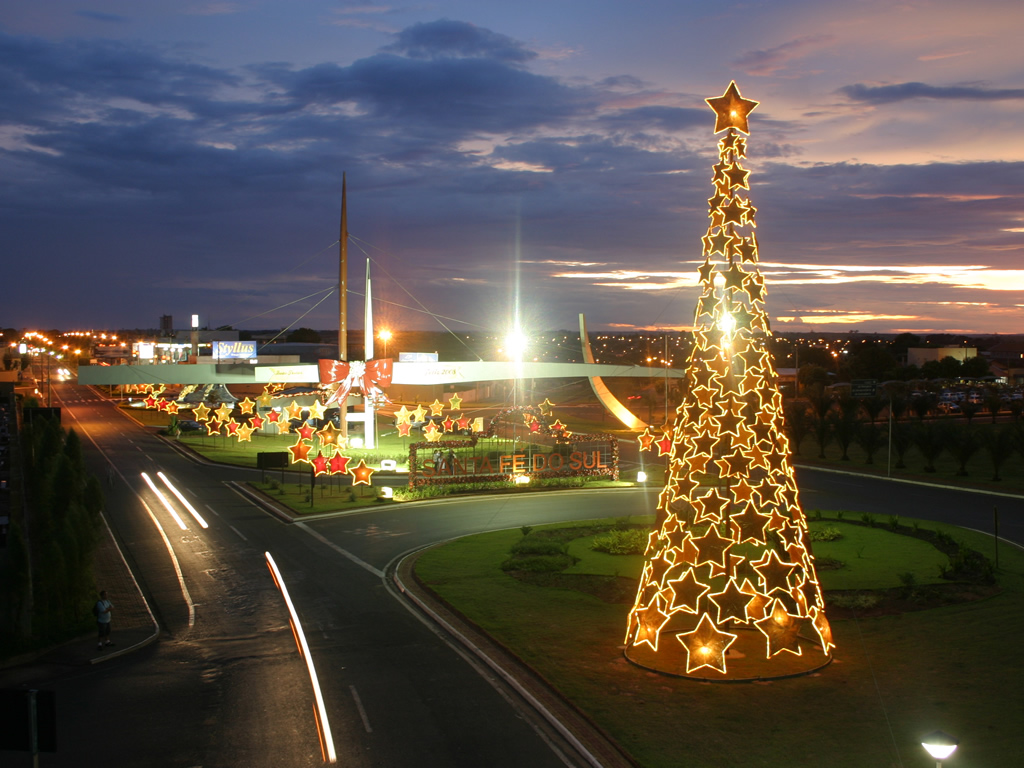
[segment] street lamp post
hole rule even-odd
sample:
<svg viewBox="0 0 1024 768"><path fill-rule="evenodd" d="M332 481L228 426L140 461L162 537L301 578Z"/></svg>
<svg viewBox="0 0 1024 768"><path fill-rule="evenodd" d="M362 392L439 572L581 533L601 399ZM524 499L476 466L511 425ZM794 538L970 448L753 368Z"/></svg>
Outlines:
<svg viewBox="0 0 1024 768"><path fill-rule="evenodd" d="M941 731L936 731L922 738L922 745L929 755L936 760L936 768L942 768L942 760L949 757L956 751L958 744L957 739Z"/></svg>

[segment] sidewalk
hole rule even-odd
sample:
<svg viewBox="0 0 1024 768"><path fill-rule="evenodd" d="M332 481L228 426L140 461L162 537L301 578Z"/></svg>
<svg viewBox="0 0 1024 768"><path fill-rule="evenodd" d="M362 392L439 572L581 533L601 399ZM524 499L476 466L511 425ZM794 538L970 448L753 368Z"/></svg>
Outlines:
<svg viewBox="0 0 1024 768"><path fill-rule="evenodd" d="M92 632L54 647L10 659L0 671L0 687L11 687L25 684L60 673L67 669L105 662L150 644L159 637L159 628L139 587L128 567L104 519L101 531L101 538L95 554L94 568L98 589L106 590L108 599L113 603L111 638L114 644L101 651L96 648L96 633Z"/></svg>

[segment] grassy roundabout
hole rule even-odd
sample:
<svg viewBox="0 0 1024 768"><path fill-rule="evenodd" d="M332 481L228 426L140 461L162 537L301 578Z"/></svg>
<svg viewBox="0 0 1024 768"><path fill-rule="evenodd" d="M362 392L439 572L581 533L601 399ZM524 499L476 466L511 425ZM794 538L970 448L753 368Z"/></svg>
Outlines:
<svg viewBox="0 0 1024 768"><path fill-rule="evenodd" d="M835 528L842 538L813 544L816 556L834 563L820 572L837 644L834 664L811 676L768 683L713 685L659 675L633 666L623 658L623 637L641 557L603 554L589 550L589 540L622 520L538 527L528 539L553 543L532 548L550 552L516 555L535 564L510 573L501 568L525 532L514 530L465 537L424 553L416 565L417 577L435 593L526 662L644 766L718 767L723 766L932 766L920 745L920 736L940 728L961 738L955 765L1018 766L1024 699L1018 688L1024 668L1019 646L1024 628L1024 552L1003 544L996 587L959 585L939 575L952 567L957 543L991 556L992 538L962 529L906 519L865 525L833 518L812 522L812 529ZM547 571L542 559L561 557L563 567ZM939 530L940 542L924 531Z"/></svg>

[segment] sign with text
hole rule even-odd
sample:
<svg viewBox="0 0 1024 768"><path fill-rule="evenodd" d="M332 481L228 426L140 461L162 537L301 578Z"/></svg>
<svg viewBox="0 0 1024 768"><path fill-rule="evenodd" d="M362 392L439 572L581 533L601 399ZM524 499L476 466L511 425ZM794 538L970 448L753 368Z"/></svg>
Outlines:
<svg viewBox="0 0 1024 768"><path fill-rule="evenodd" d="M216 359L251 359L257 357L257 343L254 339L247 341L213 341L213 357Z"/></svg>

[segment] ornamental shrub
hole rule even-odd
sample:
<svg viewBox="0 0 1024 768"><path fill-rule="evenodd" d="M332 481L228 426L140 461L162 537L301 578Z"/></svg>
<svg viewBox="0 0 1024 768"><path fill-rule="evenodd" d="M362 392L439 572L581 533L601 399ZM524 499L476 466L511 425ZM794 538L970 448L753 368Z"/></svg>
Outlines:
<svg viewBox="0 0 1024 768"><path fill-rule="evenodd" d="M614 555L641 555L645 552L649 536L649 530L633 528L625 530L612 530L607 533L595 537L591 546L592 550Z"/></svg>

